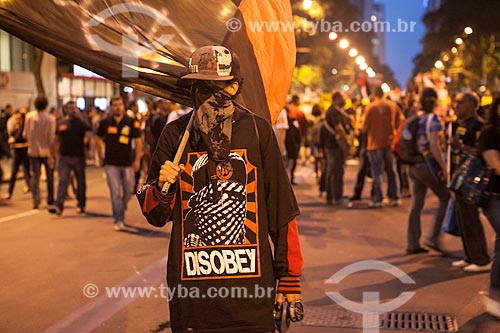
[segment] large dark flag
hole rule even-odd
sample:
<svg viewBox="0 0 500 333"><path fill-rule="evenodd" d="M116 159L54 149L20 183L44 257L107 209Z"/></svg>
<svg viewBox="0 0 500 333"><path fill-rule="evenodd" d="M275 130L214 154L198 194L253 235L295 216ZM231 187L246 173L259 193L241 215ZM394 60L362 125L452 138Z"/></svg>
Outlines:
<svg viewBox="0 0 500 333"><path fill-rule="evenodd" d="M239 97L242 104L268 119L275 120L285 101L295 64L295 45L290 0L244 0L240 1L220 0L186 1L170 0L5 0L0 2L0 28L55 56L93 71L109 79L145 92L187 105L191 104L188 87L178 78L187 72L188 60L192 52L200 46L222 44L233 50L239 55L245 80L243 94Z"/></svg>

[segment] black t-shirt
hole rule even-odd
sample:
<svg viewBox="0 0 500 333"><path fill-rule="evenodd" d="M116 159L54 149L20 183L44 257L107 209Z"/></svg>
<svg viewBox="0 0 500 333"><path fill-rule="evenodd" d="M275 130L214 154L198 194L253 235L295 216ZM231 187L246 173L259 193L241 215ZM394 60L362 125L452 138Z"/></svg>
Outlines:
<svg viewBox="0 0 500 333"><path fill-rule="evenodd" d="M457 135L460 140L466 145L470 147L477 148L478 141L479 135L483 127L483 123L481 119L475 116L469 118L463 122L454 122L452 125L452 130L453 136ZM461 153L456 153L452 152L452 173L456 166L460 165L461 159Z"/></svg>
<svg viewBox="0 0 500 333"><path fill-rule="evenodd" d="M336 107L332 105L327 111L325 117L326 122L335 130L340 123L343 126L346 133L349 134L351 133L352 129L351 119L346 114L339 111ZM320 135L321 147L329 149L336 149L339 147L336 139L333 134L328 131L323 125L320 131Z"/></svg>
<svg viewBox="0 0 500 333"><path fill-rule="evenodd" d="M267 121L236 108L233 118L231 145L231 153L226 161L219 163L210 160L207 155L207 149L202 140L195 142L196 135L191 136L181 159L186 168L180 178L171 218L173 222L169 248L167 268L167 280L170 288L179 286L198 291L199 297L181 297L177 294L169 301L173 332L233 333L238 332L274 332L273 308L275 291L264 295L256 293L256 287L260 290L275 290L278 263L282 262L280 258L288 254L278 251L273 259L269 238L281 243L286 250L287 239L276 239L278 227L288 224L300 213L281 158L281 154L271 126ZM172 160L177 150L179 141L191 115L191 113L167 125L161 136L152 162L148 179L153 180L157 179L162 164L167 160ZM245 287L250 297L207 297L210 288L224 288L230 291ZM215 174L219 196L214 195L214 179L208 175Z"/></svg>
<svg viewBox="0 0 500 333"><path fill-rule="evenodd" d="M131 166L133 161L132 140L141 136L140 122L124 115L121 121L117 124L113 116L109 116L100 122L97 134L104 139L105 145L105 154L104 165L124 166Z"/></svg>
<svg viewBox="0 0 500 333"><path fill-rule="evenodd" d="M58 122L56 129L56 133L60 139L60 143L59 152L61 156L78 157L84 157L85 150L84 147L84 143L85 133L91 130L90 126L77 117L73 119L65 119Z"/></svg>
<svg viewBox="0 0 500 333"><path fill-rule="evenodd" d="M488 127L483 130L479 139L481 152L489 150L497 150L500 154L500 128L494 127ZM495 175L493 179L493 193L500 193L500 175Z"/></svg>

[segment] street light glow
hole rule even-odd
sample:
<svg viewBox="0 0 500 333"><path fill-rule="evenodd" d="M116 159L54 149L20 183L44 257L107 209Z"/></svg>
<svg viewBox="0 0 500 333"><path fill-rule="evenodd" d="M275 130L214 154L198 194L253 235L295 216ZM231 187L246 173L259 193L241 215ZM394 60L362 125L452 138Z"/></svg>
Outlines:
<svg viewBox="0 0 500 333"><path fill-rule="evenodd" d="M466 27L464 30L465 34L469 35L473 33L473 29L470 27Z"/></svg>
<svg viewBox="0 0 500 333"><path fill-rule="evenodd" d="M376 73L373 71L369 71L371 72L367 73L369 77L369 78L373 78L376 77Z"/></svg>
<svg viewBox="0 0 500 333"><path fill-rule="evenodd" d="M447 60L448 62L450 58L449 55L445 54L443 57L443 61L447 62Z"/></svg>
<svg viewBox="0 0 500 333"><path fill-rule="evenodd" d="M385 94L390 93L391 89L389 85L388 84L384 82L381 86L382 89Z"/></svg>
<svg viewBox="0 0 500 333"><path fill-rule="evenodd" d="M368 66L366 63L363 63L358 66L360 66L360 70L364 71L365 70L369 67Z"/></svg>
<svg viewBox="0 0 500 333"><path fill-rule="evenodd" d="M306 11L310 9L311 9L312 5L313 5L313 1L311 0L304 0L303 3L303 7L305 11L306 9Z"/></svg>
<svg viewBox="0 0 500 333"><path fill-rule="evenodd" d="M357 49L353 48L351 50L350 48L349 55L352 57L356 57L359 53Z"/></svg>
<svg viewBox="0 0 500 333"><path fill-rule="evenodd" d="M342 49L346 49L349 45L349 43L346 39L342 39L339 44L339 45Z"/></svg>
<svg viewBox="0 0 500 333"><path fill-rule="evenodd" d="M372 22L376 22L378 18L377 17L376 15L371 15L371 20Z"/></svg>
<svg viewBox="0 0 500 333"><path fill-rule="evenodd" d="M336 34L338 33L332 32L329 33L329 38L330 40L334 40L337 39L338 35Z"/></svg>
<svg viewBox="0 0 500 333"><path fill-rule="evenodd" d="M452 53L454 54L458 53L458 49L455 47L454 46L451 50Z"/></svg>
<svg viewBox="0 0 500 333"><path fill-rule="evenodd" d="M357 64L360 65L363 63L365 63L365 61L364 57L360 56L358 56L355 61L356 61Z"/></svg>
<svg viewBox="0 0 500 333"><path fill-rule="evenodd" d="M444 66L443 62L439 60L434 63L436 64L434 64L437 69L442 69Z"/></svg>
<svg viewBox="0 0 500 333"><path fill-rule="evenodd" d="M456 38L455 42L458 46L459 45L463 44L463 39L459 37L457 38Z"/></svg>

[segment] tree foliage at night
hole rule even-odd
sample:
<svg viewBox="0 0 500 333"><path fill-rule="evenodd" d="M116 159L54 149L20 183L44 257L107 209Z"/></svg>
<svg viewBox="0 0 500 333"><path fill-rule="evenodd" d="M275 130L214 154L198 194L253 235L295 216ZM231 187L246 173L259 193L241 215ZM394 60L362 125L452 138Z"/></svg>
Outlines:
<svg viewBox="0 0 500 333"><path fill-rule="evenodd" d="M500 48L498 48L500 40L500 26L495 16L500 10L500 0L444 0L441 7L436 11L428 13L422 18L427 30L421 42L423 47L421 53L414 58L415 69L414 74L427 71L433 67L435 62L444 55L451 57L446 67L463 69L465 74L460 76L460 80L464 86L476 86L480 84L487 84L500 75ZM464 45L456 46L459 51L456 55L449 51L455 44L456 37L464 37ZM468 26L472 27L473 31L472 35L466 36L463 29Z"/></svg>

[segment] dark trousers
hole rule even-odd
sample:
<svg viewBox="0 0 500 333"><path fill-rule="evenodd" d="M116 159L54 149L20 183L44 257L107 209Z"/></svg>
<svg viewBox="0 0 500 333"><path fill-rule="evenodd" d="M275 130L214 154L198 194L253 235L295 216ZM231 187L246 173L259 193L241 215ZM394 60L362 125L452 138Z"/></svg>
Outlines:
<svg viewBox="0 0 500 333"><path fill-rule="evenodd" d="M326 197L327 201L340 200L343 196L343 181L345 165L345 158L344 154L341 149L325 149L326 165L326 172L325 179L327 196Z"/></svg>
<svg viewBox="0 0 500 333"><path fill-rule="evenodd" d="M496 239L494 249L493 262L490 277L490 297L497 301L500 301L500 196L494 196L487 207L482 210L496 233Z"/></svg>
<svg viewBox="0 0 500 333"><path fill-rule="evenodd" d="M404 164L398 159L396 159L397 163L397 170L399 178L400 188L400 194L403 196L405 191L409 191L409 184L408 169L408 165Z"/></svg>
<svg viewBox="0 0 500 333"><path fill-rule="evenodd" d="M465 203L461 198L457 196L455 204L456 220L461 235L465 256L465 260L473 264L482 265L486 265L491 261L488 252L484 230L479 218L479 211L477 207Z"/></svg>
<svg viewBox="0 0 500 333"><path fill-rule="evenodd" d="M54 170L49 167L48 158L46 157L30 157L30 165L31 187L32 192L33 204L36 207L38 207L41 201L40 192L40 184L41 166L43 165L45 169L47 180L47 201L48 205L54 205Z"/></svg>
<svg viewBox="0 0 500 333"><path fill-rule="evenodd" d="M359 164L355 187L354 190L354 196L361 197L364 186L365 180L366 177L370 168L370 162L365 149L361 149L359 153Z"/></svg>
<svg viewBox="0 0 500 333"><path fill-rule="evenodd" d="M295 180L294 176L297 164L297 158L289 158L290 177L290 182L293 184L295 184Z"/></svg>
<svg viewBox="0 0 500 333"><path fill-rule="evenodd" d="M17 148L13 150L13 156L11 170L11 177L9 183L9 187L8 192L11 196L13 193L17 177L17 174L21 166L23 167L25 181L28 187L31 187L30 182L30 177L29 158L27 152L27 148Z"/></svg>
<svg viewBox="0 0 500 333"><path fill-rule="evenodd" d="M66 199L68 184L70 180L71 171L73 171L76 179L77 185L76 195L79 208L84 209L86 204L86 183L85 172L86 162L85 157L81 157L61 156L58 162L58 172L59 178L56 205L63 212L65 197Z"/></svg>

